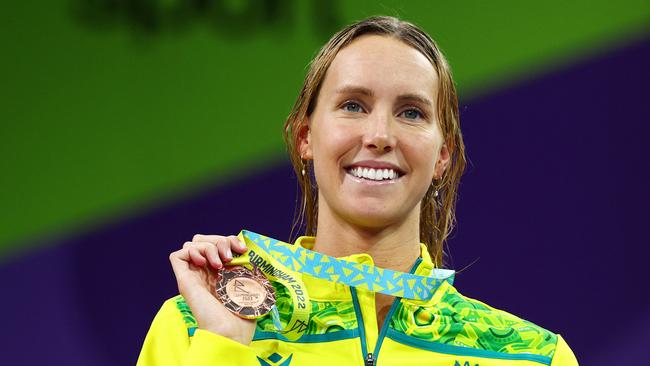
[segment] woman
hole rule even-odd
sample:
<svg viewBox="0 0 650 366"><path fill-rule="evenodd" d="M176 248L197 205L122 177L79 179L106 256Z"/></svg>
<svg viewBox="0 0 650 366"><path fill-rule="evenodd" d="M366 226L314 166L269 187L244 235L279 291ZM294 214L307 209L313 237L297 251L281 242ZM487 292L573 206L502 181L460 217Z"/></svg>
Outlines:
<svg viewBox="0 0 650 366"><path fill-rule="evenodd" d="M463 139L460 131L456 92L447 62L430 37L412 24L390 17L373 17L349 26L333 36L311 63L302 90L285 125L285 140L304 195L298 218L305 219L307 236L299 238L295 245L345 260L423 276L436 276L443 260L443 244L453 224L457 187L465 164ZM458 294L450 280L442 282L430 300L416 301L303 276L311 301L310 325L300 340L292 341L277 333L268 315L256 321L239 318L224 307L214 296L215 276L234 255L246 252L246 248L235 236L197 235L169 257L182 295L166 301L154 320L139 358L140 365L173 364L301 365L305 364L380 365L578 365L571 351L561 337L531 323ZM278 307L291 307L291 300L281 286L276 286Z"/></svg>

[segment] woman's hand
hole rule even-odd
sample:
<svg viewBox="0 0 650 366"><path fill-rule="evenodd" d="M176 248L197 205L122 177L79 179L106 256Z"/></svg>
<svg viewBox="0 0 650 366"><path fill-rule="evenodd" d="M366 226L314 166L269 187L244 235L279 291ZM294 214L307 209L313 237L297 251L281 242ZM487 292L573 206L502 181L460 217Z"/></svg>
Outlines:
<svg viewBox="0 0 650 366"><path fill-rule="evenodd" d="M197 233L190 242L185 242L182 249L170 254L170 261L177 281L179 292L185 299L198 323L198 327L229 338L246 345L250 344L254 333L256 321L238 317L223 306L216 298L216 282L217 274L223 267L223 263L232 261L232 252L243 253L247 250L245 245L238 240L236 236L201 235Z"/></svg>

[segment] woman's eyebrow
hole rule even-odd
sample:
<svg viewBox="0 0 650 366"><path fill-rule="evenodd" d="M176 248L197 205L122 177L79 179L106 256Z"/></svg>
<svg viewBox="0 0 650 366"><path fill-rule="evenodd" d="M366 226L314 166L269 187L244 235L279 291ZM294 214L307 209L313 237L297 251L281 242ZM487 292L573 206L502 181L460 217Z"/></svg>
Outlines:
<svg viewBox="0 0 650 366"><path fill-rule="evenodd" d="M426 106L430 108L434 106L430 99L418 94L405 94L398 96L398 101L404 101L417 102Z"/></svg>
<svg viewBox="0 0 650 366"><path fill-rule="evenodd" d="M373 91L368 88L361 86L350 85L346 85L334 91L337 94L359 94L368 96L373 97L374 95ZM397 100L401 102L408 101L413 102L417 102L424 105L428 107L434 106L430 99L422 95L413 93L406 93L398 96Z"/></svg>
<svg viewBox="0 0 650 366"><path fill-rule="evenodd" d="M337 94L360 94L365 95L370 97L374 96L374 93L369 89L365 87L352 85L346 85L334 91Z"/></svg>

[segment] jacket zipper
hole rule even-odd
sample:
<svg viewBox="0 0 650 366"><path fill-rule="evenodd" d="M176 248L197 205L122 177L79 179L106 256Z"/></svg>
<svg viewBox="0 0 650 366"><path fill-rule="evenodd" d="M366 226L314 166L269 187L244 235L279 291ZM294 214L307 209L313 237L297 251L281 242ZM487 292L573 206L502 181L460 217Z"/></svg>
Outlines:
<svg viewBox="0 0 650 366"><path fill-rule="evenodd" d="M362 353L362 357L365 361L365 365L369 365L368 360L369 358L372 362L370 365L374 366L374 362L373 357L371 353L367 353L367 348L365 332L365 328L356 291L355 287L350 287L350 291L353 303L358 326L360 340L361 342Z"/></svg>
<svg viewBox="0 0 650 366"><path fill-rule="evenodd" d="M395 297L378 335L378 338L373 352L367 352L367 347L365 333L365 328L356 290L354 287L350 287L350 290L357 319L362 351L362 356L364 356L365 366L375 366L377 361L377 356L384 338L385 337L393 314L400 302L401 298ZM410 271L411 274L415 272L422 259L418 258L412 267Z"/></svg>
<svg viewBox="0 0 650 366"><path fill-rule="evenodd" d="M365 360L365 366L374 366L374 364L373 353L368 353Z"/></svg>

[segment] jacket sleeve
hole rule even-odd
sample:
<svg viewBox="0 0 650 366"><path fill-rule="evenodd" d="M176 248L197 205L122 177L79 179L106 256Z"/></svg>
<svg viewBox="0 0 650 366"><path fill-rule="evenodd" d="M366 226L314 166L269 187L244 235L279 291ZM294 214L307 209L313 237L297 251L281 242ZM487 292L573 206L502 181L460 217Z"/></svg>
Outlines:
<svg viewBox="0 0 650 366"><path fill-rule="evenodd" d="M232 364L249 366L259 366L255 353L252 348L230 339L202 329L196 329L191 336L183 314L177 308L177 297L166 301L155 317L147 334L137 362L137 366L161 366L184 365L200 366L207 365Z"/></svg>
<svg viewBox="0 0 650 366"><path fill-rule="evenodd" d="M557 335L557 343L555 352L550 366L579 366L575 356L572 351L564 340L560 335Z"/></svg>

